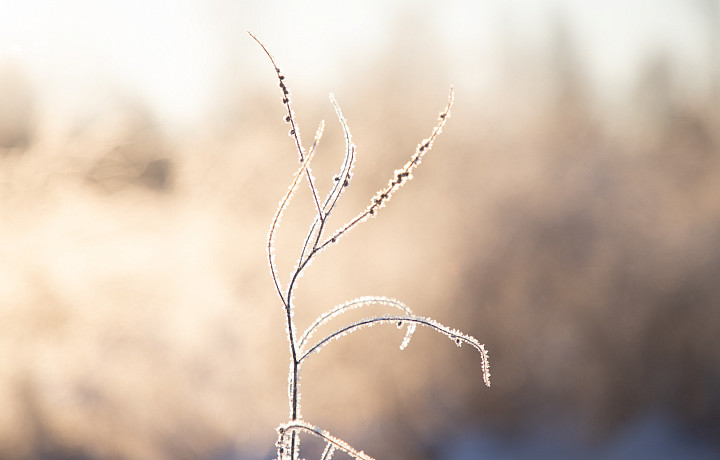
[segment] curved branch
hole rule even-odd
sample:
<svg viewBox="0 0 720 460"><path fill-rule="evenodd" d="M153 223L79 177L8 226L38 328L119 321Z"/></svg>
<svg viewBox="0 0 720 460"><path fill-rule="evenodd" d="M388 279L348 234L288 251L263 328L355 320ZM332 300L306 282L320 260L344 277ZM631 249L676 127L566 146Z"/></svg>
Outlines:
<svg viewBox="0 0 720 460"><path fill-rule="evenodd" d="M274 247L273 243L276 229L282 215L293 195L301 178L302 174L306 171L309 164L314 155L315 149L313 148L306 157L298 170L295 174L294 178L288 190L281 201L279 206L272 221L271 227L268 234L268 246L267 244L268 259L272 277L277 291L289 316L290 314L290 298L285 298L281 289L274 258ZM320 129L317 133L321 133Z"/></svg>
<svg viewBox="0 0 720 460"><path fill-rule="evenodd" d="M339 174L334 177L334 184L324 201L322 207L322 213L318 214L311 224L309 231L302 248L300 256L298 260L298 268L303 269L306 255L308 260L317 253L316 249L325 228L325 220L331 213L344 190L349 186L351 177L351 172L355 164L356 156L355 158L356 147L352 142L351 134L345 118L332 93L330 99L342 127L346 143L346 152L341 165ZM313 239L313 235L315 235L312 245L310 243Z"/></svg>
<svg viewBox="0 0 720 460"><path fill-rule="evenodd" d="M248 31L248 33L259 45L263 50L271 62L278 78L280 88L283 93L283 97L282 101L286 108L287 114L285 118L286 122L290 123L291 128L290 133L294 140L299 157L299 162L303 163L305 154L302 144L299 132L299 128L296 123L291 105L290 97L288 88L285 82L285 77L281 72L269 50L265 46L252 32ZM307 169L307 176L312 195L320 215L322 215L322 210L320 206L319 199L313 177L309 169Z"/></svg>
<svg viewBox="0 0 720 460"><path fill-rule="evenodd" d="M336 204L343 191L349 186L351 176L351 172L355 164L355 152L356 146L353 144L351 134L345 118L337 102L331 93L330 99L337 115L339 121L342 127L346 143L346 152L340 173L335 179L335 184L326 198L323 208L328 215Z"/></svg>
<svg viewBox="0 0 720 460"><path fill-rule="evenodd" d="M305 172L316 150L313 148L302 163L297 171L291 184L280 203L270 226L270 230L268 233L268 260L274 283L279 295L287 308L289 299L285 299L280 288L280 282L277 275L277 269L275 266L275 258L273 242L275 238L275 231L285 209L292 198L298 183L303 172ZM321 128L317 131L320 133L323 125L325 124L321 124Z"/></svg>
<svg viewBox="0 0 720 460"><path fill-rule="evenodd" d="M318 251L330 244L335 242L342 236L358 224L375 215L379 209L383 207L387 204L394 193L405 183L412 179L412 173L417 167L426 153L431 149L435 140L441 132L446 122L449 117L454 98L454 91L451 86L447 104L439 116L439 120L432 132L429 138L422 141L417 147L415 152L403 168L395 171L387 186L376 193L369 206L322 243L317 248Z"/></svg>
<svg viewBox="0 0 720 460"><path fill-rule="evenodd" d="M279 435L278 442L279 450L285 444L284 441L288 431L303 431L320 438L324 440L338 449L357 459L364 460L376 460L362 451L358 451L342 440L333 436L326 431L316 427L302 420L295 420L279 426L277 430Z"/></svg>
<svg viewBox="0 0 720 460"><path fill-rule="evenodd" d="M390 298L382 297L364 296L336 306L332 309L318 317L313 324L307 328L298 341L298 348L301 349L307 340L311 338L317 328L328 322L341 314L350 310L374 304L379 304L394 307L402 311L409 316L413 315L411 309L401 302ZM404 339L402 349L409 343L411 336L415 329L414 324L408 325L408 330Z"/></svg>
<svg viewBox="0 0 720 460"><path fill-rule="evenodd" d="M300 363L311 354L318 351L326 345L339 338L363 328L374 326L379 324L407 322L431 328L445 335L451 339L459 346L466 342L482 354L482 362L483 380L486 386L490 387L490 378L488 353L483 344L481 344L473 337L465 334L455 329L450 328L430 318L408 315L388 315L369 318L358 321L344 327L330 334L322 339L299 356L298 363Z"/></svg>

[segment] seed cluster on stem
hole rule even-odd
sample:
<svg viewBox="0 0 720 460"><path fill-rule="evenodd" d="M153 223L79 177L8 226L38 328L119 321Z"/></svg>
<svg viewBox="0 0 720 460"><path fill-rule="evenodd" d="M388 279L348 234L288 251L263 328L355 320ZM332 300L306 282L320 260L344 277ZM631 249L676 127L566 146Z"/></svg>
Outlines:
<svg viewBox="0 0 720 460"><path fill-rule="evenodd" d="M299 385L302 363L334 341L365 328L385 324L393 324L400 328L406 327L406 334L399 348L406 349L418 325L439 332L454 341L459 346L465 342L480 352L484 385L490 386L489 360L486 348L473 337L443 325L433 319L416 315L404 304L396 300L379 296L365 296L334 307L318 317L302 334L298 334L294 318L293 292L302 273L320 252L337 241L361 223L374 216L389 202L395 192L413 178L413 173L433 145L449 118L454 96L451 88L447 103L429 137L421 142L403 167L395 171L387 185L375 194L368 206L344 225L333 232L328 232L327 223L341 196L351 183L353 169L356 159L356 149L347 122L335 98L331 94L331 101L343 131L345 142L345 153L337 175L333 177L329 192L322 200L309 166L324 132L324 122L320 123L312 144L306 152L303 146L292 107L290 93L284 76L266 47L256 36L250 33L272 63L282 92L282 102L286 110L284 121L290 125L289 135L293 140L298 154L299 166L271 222L267 243L268 262L275 289L284 309L290 357L288 384L289 421L278 428L277 460L298 460L300 448L300 432L322 439L326 444L320 460L329 460L337 449L357 459L372 460L370 456L353 448L349 444L306 422L301 418ZM299 253L298 259L286 287L282 286L275 261L275 238L281 218L303 179L307 182L315 207L315 213ZM315 335L322 326L335 320L350 310L371 306L377 305L394 309L396 313L370 317L341 326L313 342Z"/></svg>

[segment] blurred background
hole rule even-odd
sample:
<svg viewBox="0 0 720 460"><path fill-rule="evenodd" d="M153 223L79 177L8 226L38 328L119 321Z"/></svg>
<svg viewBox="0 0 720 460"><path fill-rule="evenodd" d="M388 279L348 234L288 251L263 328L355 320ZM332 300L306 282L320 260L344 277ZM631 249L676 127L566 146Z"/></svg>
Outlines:
<svg viewBox="0 0 720 460"><path fill-rule="evenodd" d="M272 66L245 30L254 31L272 51L285 76L306 145L322 118L328 127L312 168L322 192L328 190L345 146L327 95L332 91L345 112L359 153L354 180L330 225L336 227L358 212L431 131L452 84L457 94L451 120L416 175L381 213L320 256L304 276L296 297L298 327L303 330L318 314L348 299L371 294L398 298L424 315L477 337L490 351L493 387L482 386L480 355L428 330L419 330L405 352L397 349L404 333L393 327L362 331L325 349L303 367L303 417L379 459L712 459L720 452L720 0L500 1L178 1L0 1L0 459L232 460L274 458L275 427L286 420L288 351L281 306L274 293L265 255L268 226L297 165ZM285 283L314 210L305 186L301 188L277 235L278 262ZM317 457L308 441L305 457Z"/></svg>

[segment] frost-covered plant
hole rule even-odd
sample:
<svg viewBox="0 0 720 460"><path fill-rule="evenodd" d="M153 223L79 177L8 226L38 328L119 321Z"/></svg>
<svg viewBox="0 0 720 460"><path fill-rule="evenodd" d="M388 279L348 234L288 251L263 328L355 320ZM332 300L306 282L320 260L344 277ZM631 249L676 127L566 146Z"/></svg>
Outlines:
<svg viewBox="0 0 720 460"><path fill-rule="evenodd" d="M302 364L329 343L368 326L390 324L406 328L406 334L399 348L403 349L408 345L417 326L424 326L446 335L459 346L466 342L481 353L484 384L490 386L489 364L487 351L476 339L457 330L446 327L433 319L416 315L403 303L386 297L368 296L355 299L336 306L320 316L300 335L295 327L293 293L301 274L321 251L333 244L359 224L376 215L398 189L412 178L412 174L431 147L448 119L453 100L453 92L451 88L448 102L430 136L421 142L408 162L400 169L396 170L387 185L372 198L368 206L346 224L332 233L327 232L327 222L341 195L349 187L356 158L356 147L353 143L349 129L340 108L331 95L331 100L344 133L346 148L339 174L334 177L329 194L321 199L310 168L310 163L323 133L324 122L320 123L313 142L307 152L303 147L291 104L289 91L283 75L272 56L260 40L250 33L270 59L278 78L286 113L284 120L290 125L289 135L295 143L300 165L272 221L268 236L267 249L269 265L273 281L284 310L290 351L289 385L288 394L290 413L289 421L278 427L277 460L295 460L299 458L299 436L302 432L322 439L326 444L320 460L330 460L336 450L342 451L357 459L373 459L366 454L353 448L345 442L301 419L299 382ZM279 279L274 256L274 240L280 220L299 184L304 178L307 182L315 206L315 215L301 248L299 257L284 290ZM395 312L349 323L318 339L313 339L318 328L350 310L370 305L382 305Z"/></svg>

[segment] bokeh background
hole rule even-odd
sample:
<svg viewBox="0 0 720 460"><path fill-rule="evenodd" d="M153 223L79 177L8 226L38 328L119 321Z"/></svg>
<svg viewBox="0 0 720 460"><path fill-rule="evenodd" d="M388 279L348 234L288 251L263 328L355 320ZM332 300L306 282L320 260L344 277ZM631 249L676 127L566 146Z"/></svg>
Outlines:
<svg viewBox="0 0 720 460"><path fill-rule="evenodd" d="M400 298L416 311L475 336L490 349L493 388L483 387L479 355L427 330L419 330L406 351L397 349L404 333L391 327L363 331L327 348L304 366L303 416L379 459L707 459L720 457L720 4L717 0L500 1L160 1L0 1L0 459L228 460L273 458L276 426L287 418L287 347L282 313L266 264L266 231L297 164L272 66L245 31L253 30L272 51L285 74L306 143L322 118L328 127L312 168L323 191L341 162L344 141L327 96L332 91L343 108L359 150L355 176L332 226L357 213L429 133L452 85L457 93L452 118L423 165L379 217L361 226L316 261L303 278L297 299L300 329L321 312L350 298L371 294ZM277 236L281 273L290 272L313 207L302 187Z"/></svg>

